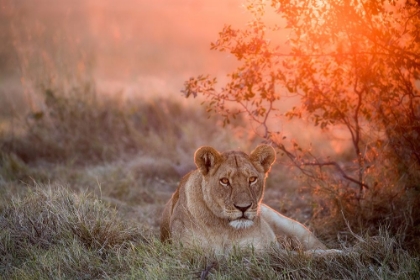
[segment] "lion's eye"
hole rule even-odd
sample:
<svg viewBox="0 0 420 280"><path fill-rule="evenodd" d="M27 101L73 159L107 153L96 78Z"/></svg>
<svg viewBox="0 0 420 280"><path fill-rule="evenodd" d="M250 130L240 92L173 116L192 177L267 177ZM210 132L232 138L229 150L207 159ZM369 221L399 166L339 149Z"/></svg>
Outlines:
<svg viewBox="0 0 420 280"><path fill-rule="evenodd" d="M226 178L221 178L220 181L221 184L225 186L229 184L229 180Z"/></svg>
<svg viewBox="0 0 420 280"><path fill-rule="evenodd" d="M256 183L257 181L257 177L254 176L249 178L249 183L252 184Z"/></svg>

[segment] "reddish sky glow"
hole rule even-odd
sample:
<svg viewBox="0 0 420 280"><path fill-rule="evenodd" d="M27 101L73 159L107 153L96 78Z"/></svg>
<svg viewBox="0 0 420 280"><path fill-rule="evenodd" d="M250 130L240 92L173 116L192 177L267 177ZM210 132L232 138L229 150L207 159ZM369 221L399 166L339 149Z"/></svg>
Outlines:
<svg viewBox="0 0 420 280"><path fill-rule="evenodd" d="M174 1L170 0L147 1L143 0L74 0L70 1L64 0L51 1L47 0L24 0L18 1L6 0L0 4L0 28L1 34L9 43L8 47L0 48L0 55L11 58L15 55L8 54L13 48L17 50L20 64L24 63L25 72L29 73L32 66L37 69L50 67L46 71L58 73L58 68L68 67L64 71L93 71L94 77L100 81L124 83L159 80L173 81L178 91L182 87L183 81L194 75L207 73L215 75L223 75L235 67L235 59L224 53L210 51L210 43L216 40L225 23L241 29L251 17L242 6L242 0L205 1L187 0ZM9 58L10 68L20 76L23 68ZM9 68L3 72L12 73Z"/></svg>

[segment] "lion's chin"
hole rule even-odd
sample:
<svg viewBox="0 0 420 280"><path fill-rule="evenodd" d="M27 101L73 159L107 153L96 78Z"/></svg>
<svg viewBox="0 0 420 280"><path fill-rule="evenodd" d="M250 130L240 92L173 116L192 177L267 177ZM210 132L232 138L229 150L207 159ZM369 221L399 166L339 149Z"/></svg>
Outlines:
<svg viewBox="0 0 420 280"><path fill-rule="evenodd" d="M254 222L252 220L240 218L241 219L232 220L234 221L229 222L229 225L236 229L243 229L248 228L252 226Z"/></svg>

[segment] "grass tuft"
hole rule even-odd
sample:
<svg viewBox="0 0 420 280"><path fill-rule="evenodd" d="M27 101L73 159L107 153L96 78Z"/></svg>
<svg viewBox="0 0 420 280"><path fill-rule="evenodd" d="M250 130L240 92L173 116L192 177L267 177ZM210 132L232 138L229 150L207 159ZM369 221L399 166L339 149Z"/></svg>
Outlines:
<svg viewBox="0 0 420 280"><path fill-rule="evenodd" d="M14 198L2 211L0 217L0 274L16 278L23 278L30 279L32 275L48 276L48 278L67 276L84 279L105 276L108 269L114 270L113 274L120 270L116 257L118 253L133 250L134 244L148 242L147 233L137 228L129 226L117 217L115 209L110 208L101 201L86 194L76 195L59 186L37 186L24 197L20 198Z"/></svg>

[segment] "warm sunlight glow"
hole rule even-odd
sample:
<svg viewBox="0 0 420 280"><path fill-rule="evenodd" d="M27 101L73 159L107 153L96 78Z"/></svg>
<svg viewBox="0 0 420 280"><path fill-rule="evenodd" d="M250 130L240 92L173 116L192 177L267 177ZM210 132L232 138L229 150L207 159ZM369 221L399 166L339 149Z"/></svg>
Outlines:
<svg viewBox="0 0 420 280"><path fill-rule="evenodd" d="M51 56L60 53L64 64L73 64L75 70L90 71L99 81L125 84L136 83L146 77L152 80L161 80L171 85L165 88L149 90L156 91L179 91L183 80L198 72L224 73L233 67L235 61L225 55L209 51L210 42L215 41L219 30L227 23L243 27L249 18L240 0L218 1L193 1L187 0L175 1L165 0L149 1L125 0L116 2L112 0L82 1L55 1L41 0L34 4L29 1L12 1L2 7L3 18L12 20L10 37L3 41L13 42L20 49L22 57L28 58L28 65L35 65L39 50L46 49L50 57L45 60L56 60ZM33 44L33 48L23 47ZM50 69L45 71L56 71L59 69ZM19 71L13 68L8 72ZM181 81L174 85L176 79Z"/></svg>

